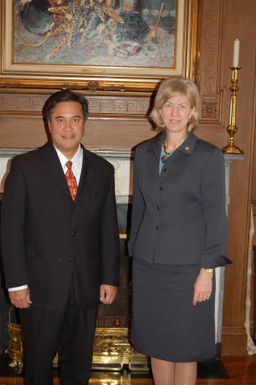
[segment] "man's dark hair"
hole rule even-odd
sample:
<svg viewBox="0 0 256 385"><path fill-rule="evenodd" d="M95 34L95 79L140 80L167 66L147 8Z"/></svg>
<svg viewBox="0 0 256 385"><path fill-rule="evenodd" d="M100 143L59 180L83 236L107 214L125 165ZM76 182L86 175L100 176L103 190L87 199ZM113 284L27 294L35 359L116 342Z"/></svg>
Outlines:
<svg viewBox="0 0 256 385"><path fill-rule="evenodd" d="M86 98L82 95L66 89L67 90L62 90L55 93L50 96L46 101L43 108L43 114L48 122L51 118L52 113L56 105L62 102L70 102L68 101L76 102L80 104L82 109L84 119L87 120L88 116L88 102Z"/></svg>

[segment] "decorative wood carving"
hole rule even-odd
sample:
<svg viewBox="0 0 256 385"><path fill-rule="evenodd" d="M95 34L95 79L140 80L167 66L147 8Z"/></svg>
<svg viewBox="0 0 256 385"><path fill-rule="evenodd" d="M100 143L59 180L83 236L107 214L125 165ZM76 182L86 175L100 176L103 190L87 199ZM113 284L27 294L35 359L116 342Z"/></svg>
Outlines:
<svg viewBox="0 0 256 385"><path fill-rule="evenodd" d="M104 96L86 96L89 102L90 114L96 114L109 115L113 116L120 115L124 116L131 115L141 116L145 117L149 108L149 97L144 97L126 96L122 97ZM42 108L47 96L34 94L18 94L14 93L4 93L0 94L0 114L10 113L10 112L19 114L22 113L27 113L32 114L37 113L41 114Z"/></svg>
<svg viewBox="0 0 256 385"><path fill-rule="evenodd" d="M11 112L21 113L21 112L25 113L29 113L40 112L41 114L43 104L45 100L45 96L41 95L37 95L29 94L31 95L21 94L10 93L6 94L0 94L0 114Z"/></svg>
<svg viewBox="0 0 256 385"><path fill-rule="evenodd" d="M219 76L219 66L220 62L219 58L221 37L222 10L221 6L222 4L221 0L209 0L206 2L202 1L201 18L201 32L200 63L200 90L202 102L202 122L206 121L210 121L209 123L215 124L220 122L220 105Z"/></svg>
<svg viewBox="0 0 256 385"><path fill-rule="evenodd" d="M218 112L218 107L216 102L206 102L206 101L202 103L202 107L201 118L204 119L208 119L215 120Z"/></svg>
<svg viewBox="0 0 256 385"><path fill-rule="evenodd" d="M132 114L136 115L141 115L146 116L149 106L149 97L119 97L121 96L115 97L93 96L88 96L90 112L96 114L103 113L101 114L120 115L128 115Z"/></svg>

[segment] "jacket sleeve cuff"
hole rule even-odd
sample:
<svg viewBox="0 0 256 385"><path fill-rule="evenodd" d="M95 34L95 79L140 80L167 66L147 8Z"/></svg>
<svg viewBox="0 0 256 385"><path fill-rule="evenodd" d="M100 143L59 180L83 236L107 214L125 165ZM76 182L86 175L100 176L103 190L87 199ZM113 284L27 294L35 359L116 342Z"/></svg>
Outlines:
<svg viewBox="0 0 256 385"><path fill-rule="evenodd" d="M227 265L232 264L232 261L225 256L223 255L214 256L204 255L203 257L202 255L201 266L203 268L214 268Z"/></svg>

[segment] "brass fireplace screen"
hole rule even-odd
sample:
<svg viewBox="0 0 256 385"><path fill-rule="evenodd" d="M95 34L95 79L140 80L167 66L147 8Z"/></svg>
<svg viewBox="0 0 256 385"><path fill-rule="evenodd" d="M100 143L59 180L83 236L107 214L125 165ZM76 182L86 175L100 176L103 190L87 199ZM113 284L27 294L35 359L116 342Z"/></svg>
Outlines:
<svg viewBox="0 0 256 385"><path fill-rule="evenodd" d="M112 327L114 328L96 328L93 357L93 363L92 368L95 370L122 371L125 365L128 367L130 371L149 371L148 358L135 350L129 342L128 332L128 328ZM20 324L8 322L8 328L10 336L10 340L8 348L8 353L11 359L10 366L16 368L17 372L21 372L23 368L23 356L22 333ZM58 368L58 352L53 361L53 366Z"/></svg>

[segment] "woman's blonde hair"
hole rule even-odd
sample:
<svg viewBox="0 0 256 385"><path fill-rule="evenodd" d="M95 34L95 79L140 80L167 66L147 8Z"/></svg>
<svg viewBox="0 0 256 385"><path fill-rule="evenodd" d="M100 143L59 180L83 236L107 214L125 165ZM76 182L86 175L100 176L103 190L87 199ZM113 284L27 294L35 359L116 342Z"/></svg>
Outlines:
<svg viewBox="0 0 256 385"><path fill-rule="evenodd" d="M151 111L150 116L152 120L159 128L164 129L165 125L161 115L160 111L164 105L171 97L176 96L184 95L188 97L190 104L191 108L194 108L194 111L188 123L188 131L192 131L194 129L198 126L200 103L200 98L198 89L195 83L189 79L183 78L168 78L161 82L155 97L153 110Z"/></svg>

